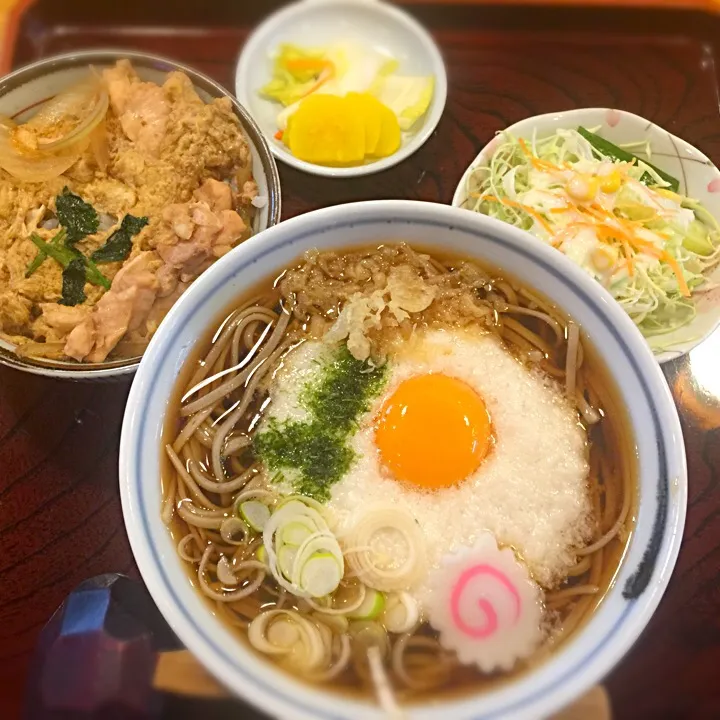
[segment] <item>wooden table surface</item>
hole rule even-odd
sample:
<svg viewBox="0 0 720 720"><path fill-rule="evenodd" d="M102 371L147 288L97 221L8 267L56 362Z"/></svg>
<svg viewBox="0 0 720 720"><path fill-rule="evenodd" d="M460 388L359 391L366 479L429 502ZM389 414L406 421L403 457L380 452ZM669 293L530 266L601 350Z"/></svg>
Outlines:
<svg viewBox="0 0 720 720"><path fill-rule="evenodd" d="M527 115L582 106L614 106L644 115L695 144L720 163L720 126L715 55L720 36L720 20L697 13L624 12L439 6L430 3L411 9L435 34L448 64L449 94L446 112L436 132L422 150L396 168L364 180L346 182L310 177L281 166L285 218L328 204L372 198L409 198L449 203L463 170L495 132ZM103 572L137 573L124 530L118 490L117 463L119 434L129 381L94 385L59 382L0 369L0 718L19 717L28 662L38 632L69 591L82 580ZM664 367L680 409L686 440L689 471L689 510L682 552L666 596L643 637L607 680L616 717L629 720L720 717L720 476L720 336L715 336L689 356ZM230 87L234 60L250 27L277 2L249 3L219 0L211 5L191 1L105 3L85 0L39 0L25 15L18 28L13 65L70 48L115 45L149 50L178 58L205 71Z"/></svg>

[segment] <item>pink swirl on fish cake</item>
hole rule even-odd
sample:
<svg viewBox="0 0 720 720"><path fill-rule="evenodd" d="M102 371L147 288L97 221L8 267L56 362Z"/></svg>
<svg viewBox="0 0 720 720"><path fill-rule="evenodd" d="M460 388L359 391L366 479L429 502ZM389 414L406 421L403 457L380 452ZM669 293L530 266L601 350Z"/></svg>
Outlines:
<svg viewBox="0 0 720 720"><path fill-rule="evenodd" d="M518 620L521 608L521 600L517 588L504 573L496 568L486 564L480 564L465 570L461 575L451 594L451 611L454 622L458 628L471 637L481 639L492 636L498 629L497 614L491 603L485 598L479 598L477 603L487 620L484 627L474 627L466 623L460 612L460 604L463 593L470 582L480 575L488 575L492 577L505 587L511 595L515 604L515 614L514 623Z"/></svg>

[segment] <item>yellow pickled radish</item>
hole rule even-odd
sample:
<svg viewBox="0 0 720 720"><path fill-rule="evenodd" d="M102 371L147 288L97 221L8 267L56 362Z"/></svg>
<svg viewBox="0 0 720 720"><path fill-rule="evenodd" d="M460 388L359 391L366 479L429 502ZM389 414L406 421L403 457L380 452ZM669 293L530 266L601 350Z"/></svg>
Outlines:
<svg viewBox="0 0 720 720"><path fill-rule="evenodd" d="M380 137L382 125L382 104L373 96L368 93L348 93L345 98L352 111L362 118L365 128L365 155L371 155L376 151Z"/></svg>
<svg viewBox="0 0 720 720"><path fill-rule="evenodd" d="M302 101L298 109L290 118L283 140L295 157L308 162L323 165L344 165L361 163L365 156L365 127L362 116L353 111L353 106L343 98L332 95L317 93L309 96Z"/></svg>
<svg viewBox="0 0 720 720"><path fill-rule="evenodd" d="M372 154L373 157L380 158L387 157L395 153L400 148L401 142L401 133L397 115L389 108L380 102L381 114L381 128L380 137L375 150Z"/></svg>

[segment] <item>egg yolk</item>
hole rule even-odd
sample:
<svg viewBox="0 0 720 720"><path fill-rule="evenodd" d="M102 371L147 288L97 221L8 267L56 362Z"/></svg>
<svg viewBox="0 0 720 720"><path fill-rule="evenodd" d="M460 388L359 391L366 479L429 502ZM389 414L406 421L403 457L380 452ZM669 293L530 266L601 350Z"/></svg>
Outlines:
<svg viewBox="0 0 720 720"><path fill-rule="evenodd" d="M381 408L376 425L375 441L384 466L395 478L425 489L434 489L452 486L467 478L480 464L489 451L492 440L492 427L487 409L481 397L466 382L441 374L429 374L411 378L403 382Z"/></svg>

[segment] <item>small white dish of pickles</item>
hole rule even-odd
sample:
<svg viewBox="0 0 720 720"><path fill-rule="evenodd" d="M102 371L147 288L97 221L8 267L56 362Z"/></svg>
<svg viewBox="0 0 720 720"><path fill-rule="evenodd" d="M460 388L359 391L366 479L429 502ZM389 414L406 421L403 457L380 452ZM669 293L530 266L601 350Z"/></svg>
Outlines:
<svg viewBox="0 0 720 720"><path fill-rule="evenodd" d="M416 152L430 137L442 115L447 95L446 71L439 50L429 34L407 12L377 0L300 0L269 16L247 40L238 62L235 81L238 100L248 110L262 130L276 158L300 170L317 175L332 177L357 177L388 169Z"/></svg>

